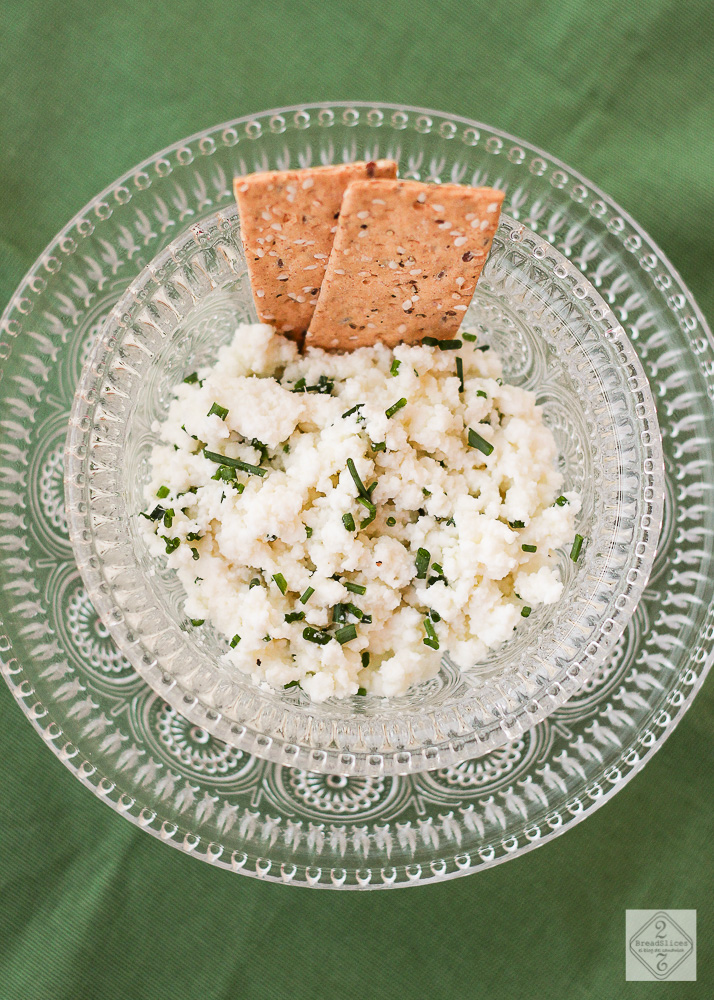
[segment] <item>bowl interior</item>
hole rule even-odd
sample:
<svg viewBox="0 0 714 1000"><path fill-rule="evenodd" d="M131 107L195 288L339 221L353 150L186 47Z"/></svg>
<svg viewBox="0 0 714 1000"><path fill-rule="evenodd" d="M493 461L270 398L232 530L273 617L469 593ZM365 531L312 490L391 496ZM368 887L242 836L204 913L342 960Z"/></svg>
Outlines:
<svg viewBox="0 0 714 1000"><path fill-rule="evenodd" d="M68 512L75 551L92 600L123 651L147 681L181 712L219 737L269 758L314 769L347 773L407 772L480 755L511 739L545 717L597 670L634 610L649 573L660 527L663 472L655 411L645 376L616 318L582 275L547 243L505 215L464 324L501 355L506 381L535 391L557 442L565 489L578 489L584 501L576 528L588 541L577 564L562 553L563 596L557 605L535 610L512 639L481 663L462 669L445 656L439 675L398 699L360 698L313 705L299 689L277 692L258 689L222 661L227 641L208 627L192 629L182 609L184 594L175 574L149 556L139 526L155 421L165 415L173 386L192 370L213 360L218 348L232 338L237 323L256 320L235 211L231 209L190 228L145 269L112 313L83 373L70 424L67 457Z"/></svg>

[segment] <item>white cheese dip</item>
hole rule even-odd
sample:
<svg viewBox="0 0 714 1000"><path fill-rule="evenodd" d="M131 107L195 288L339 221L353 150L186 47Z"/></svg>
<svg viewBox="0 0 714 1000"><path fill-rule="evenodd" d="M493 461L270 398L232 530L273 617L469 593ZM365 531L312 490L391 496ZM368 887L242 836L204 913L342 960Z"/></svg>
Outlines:
<svg viewBox="0 0 714 1000"><path fill-rule="evenodd" d="M466 669L511 635L519 620L538 604L557 602L562 592L554 550L572 540L580 501L577 492L560 493L562 479L555 466L557 447L531 392L501 383L501 363L493 351L479 349L474 338L439 346L375 346L340 355L310 348L305 355L268 325L242 325L214 363L176 387L165 421L154 428L161 440L152 451L145 526L152 555L167 554L186 591L185 613L194 622L210 621L228 640L227 661L255 681L280 688L298 683L315 702L367 692L391 697L436 674L444 651Z"/></svg>

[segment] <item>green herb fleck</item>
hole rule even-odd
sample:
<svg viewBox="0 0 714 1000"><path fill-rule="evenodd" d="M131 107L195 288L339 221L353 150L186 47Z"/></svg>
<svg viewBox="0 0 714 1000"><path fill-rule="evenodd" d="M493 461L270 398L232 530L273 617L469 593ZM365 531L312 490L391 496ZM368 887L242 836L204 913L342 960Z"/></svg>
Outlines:
<svg viewBox="0 0 714 1000"><path fill-rule="evenodd" d="M356 530L356 527L353 515L348 512L342 515L342 520L344 525L347 530L352 532Z"/></svg>
<svg viewBox="0 0 714 1000"><path fill-rule="evenodd" d="M285 623L293 623L299 621L304 620L305 616L305 612L301 611L285 614Z"/></svg>
<svg viewBox="0 0 714 1000"><path fill-rule="evenodd" d="M370 442L371 448L373 452L379 452L386 451L386 441L381 442Z"/></svg>
<svg viewBox="0 0 714 1000"><path fill-rule="evenodd" d="M293 680L284 685L284 689L289 689L295 687L300 687L300 681L298 680Z"/></svg>
<svg viewBox="0 0 714 1000"><path fill-rule="evenodd" d="M361 664L363 669L368 668L370 661L370 655L368 651L364 651L361 655Z"/></svg>
<svg viewBox="0 0 714 1000"><path fill-rule="evenodd" d="M163 523L166 528L172 527L173 519L175 513L174 509L170 508L164 511Z"/></svg>
<svg viewBox="0 0 714 1000"><path fill-rule="evenodd" d="M428 637L422 640L424 644L436 650L439 649L438 637L430 619L425 617L424 623L424 627Z"/></svg>
<svg viewBox="0 0 714 1000"><path fill-rule="evenodd" d="M554 502L554 505L563 506L569 503L568 499L564 496L560 495Z"/></svg>
<svg viewBox="0 0 714 1000"><path fill-rule="evenodd" d="M313 532L313 528L309 526L305 526L306 537L309 538L312 536Z"/></svg>
<svg viewBox="0 0 714 1000"><path fill-rule="evenodd" d="M464 391L464 385L463 362L461 356L457 356L456 361L456 368L457 376L459 380L460 392L463 393Z"/></svg>
<svg viewBox="0 0 714 1000"><path fill-rule="evenodd" d="M294 385L291 391L294 392L300 392L305 390L306 385L306 381L304 377L298 380Z"/></svg>
<svg viewBox="0 0 714 1000"><path fill-rule="evenodd" d="M347 591L357 594L362 595L366 594L366 586L356 583L349 581L343 581L343 585Z"/></svg>
<svg viewBox="0 0 714 1000"><path fill-rule="evenodd" d="M201 387L203 384L203 380L200 380L197 373L193 372L184 379L184 383L189 384L193 384L198 382Z"/></svg>
<svg viewBox="0 0 714 1000"><path fill-rule="evenodd" d="M429 609L429 616L433 622L437 622L441 621L441 617L438 612L432 609Z"/></svg>
<svg viewBox="0 0 714 1000"><path fill-rule="evenodd" d="M349 624L340 629L336 630L334 638L342 645L358 637L355 625Z"/></svg>
<svg viewBox="0 0 714 1000"><path fill-rule="evenodd" d="M407 405L407 401L406 398L402 397L385 411L387 418L391 418L394 414Z"/></svg>
<svg viewBox="0 0 714 1000"><path fill-rule="evenodd" d="M223 407L218 404L214 402L208 412L207 416L213 415L217 415L221 420L225 420L229 412L227 408Z"/></svg>
<svg viewBox="0 0 714 1000"><path fill-rule="evenodd" d="M305 605L314 592L314 588L308 587L299 599L300 603Z"/></svg>
<svg viewBox="0 0 714 1000"><path fill-rule="evenodd" d="M308 625L303 631L303 637L308 641L321 645L326 645L331 639L330 635L321 630Z"/></svg>
<svg viewBox="0 0 714 1000"><path fill-rule="evenodd" d="M434 347L438 346L439 342L437 338L427 336L427 337L422 338L421 344L424 346L430 346Z"/></svg>
<svg viewBox="0 0 714 1000"><path fill-rule="evenodd" d="M430 554L428 550L420 547L417 552L415 563L416 567L416 575L417 579L425 579L427 574L430 560Z"/></svg>
<svg viewBox="0 0 714 1000"><path fill-rule="evenodd" d="M346 464L355 485L360 496L369 500L369 494L361 480L356 468L354 461L349 457Z"/></svg>
<svg viewBox="0 0 714 1000"><path fill-rule="evenodd" d="M357 691L357 696L363 697L367 695L367 690L363 687L359 687Z"/></svg>
<svg viewBox="0 0 714 1000"><path fill-rule="evenodd" d="M259 578L254 578L250 581L249 585L249 589L251 589L262 584Z"/></svg>
<svg viewBox="0 0 714 1000"><path fill-rule="evenodd" d="M196 561L200 558L200 555L198 551L195 547L191 547L190 550L192 554L192 558L195 562Z"/></svg>
<svg viewBox="0 0 714 1000"><path fill-rule="evenodd" d="M401 364L401 361L395 358L392 362L390 368L390 374L395 377L398 373L399 368Z"/></svg>
<svg viewBox="0 0 714 1000"><path fill-rule="evenodd" d="M162 535L161 538L165 541L166 553L169 554L173 552L178 547L180 543L180 539L176 538L172 539Z"/></svg>
<svg viewBox="0 0 714 1000"><path fill-rule="evenodd" d="M272 579L274 580L280 591L283 595L287 592L287 583L284 576L280 573L272 575Z"/></svg>
<svg viewBox="0 0 714 1000"><path fill-rule="evenodd" d="M190 621L191 625L197 627L203 625L205 621L204 619L190 619Z"/></svg>
<svg viewBox="0 0 714 1000"><path fill-rule="evenodd" d="M392 527L396 525L396 518L392 516L391 516L387 518L386 523L388 526Z"/></svg>
<svg viewBox="0 0 714 1000"><path fill-rule="evenodd" d="M570 553L570 557L573 562L577 562L584 542L584 538L581 534L576 534L573 543L572 548Z"/></svg>
<svg viewBox="0 0 714 1000"><path fill-rule="evenodd" d="M338 623L342 623L346 621L346 605L339 603L333 607L332 612L332 621Z"/></svg>
<svg viewBox="0 0 714 1000"><path fill-rule="evenodd" d="M429 490L423 487L422 492L425 497L429 497L433 494Z"/></svg>
<svg viewBox="0 0 714 1000"><path fill-rule="evenodd" d="M529 617L531 613L531 608L528 606L523 606L521 610L521 616L525 618Z"/></svg>
<svg viewBox="0 0 714 1000"><path fill-rule="evenodd" d="M348 417L356 412L366 404L360 403L352 407L342 414L343 419Z"/></svg>
<svg viewBox="0 0 714 1000"><path fill-rule="evenodd" d="M162 499L168 496L170 492L169 488L163 485L157 489L156 494L157 498Z"/></svg>
<svg viewBox="0 0 714 1000"><path fill-rule="evenodd" d="M522 544L521 548L525 552L532 553L537 551L537 546L530 544Z"/></svg>
<svg viewBox="0 0 714 1000"><path fill-rule="evenodd" d="M205 457L214 462L255 475L263 477L266 474L267 470L240 460L231 458L204 449Z"/></svg>
<svg viewBox="0 0 714 1000"><path fill-rule="evenodd" d="M438 341L439 349L443 351L457 350L462 347L462 341L458 339L446 339Z"/></svg>
<svg viewBox="0 0 714 1000"><path fill-rule="evenodd" d="M189 532L186 536L186 541L196 541L201 539L202 535L198 532Z"/></svg>
<svg viewBox="0 0 714 1000"><path fill-rule="evenodd" d="M477 338L476 334L470 333L463 333L462 336L463 340L469 342L476 342Z"/></svg>
<svg viewBox="0 0 714 1000"><path fill-rule="evenodd" d="M480 435L469 427L468 438L468 444L482 452L485 456L489 456L494 450L493 446Z"/></svg>
<svg viewBox="0 0 714 1000"><path fill-rule="evenodd" d="M441 565L435 562L433 563L432 564L432 570L436 572L437 573L443 573L443 569Z"/></svg>
<svg viewBox="0 0 714 1000"><path fill-rule="evenodd" d="M516 520L512 521L508 521L509 525L512 529L521 529L525 527L525 523L521 520Z"/></svg>
<svg viewBox="0 0 714 1000"><path fill-rule="evenodd" d="M488 398L488 397L487 393L483 390L479 389L476 393L477 397Z"/></svg>
<svg viewBox="0 0 714 1000"><path fill-rule="evenodd" d="M240 635L237 634L236 633L230 641L230 648L234 648L240 643L241 639Z"/></svg>

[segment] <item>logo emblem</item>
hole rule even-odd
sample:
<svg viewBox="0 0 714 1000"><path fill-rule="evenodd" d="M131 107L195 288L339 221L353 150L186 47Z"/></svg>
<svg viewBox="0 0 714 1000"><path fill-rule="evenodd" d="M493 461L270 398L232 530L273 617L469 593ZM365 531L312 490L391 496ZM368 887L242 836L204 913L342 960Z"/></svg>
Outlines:
<svg viewBox="0 0 714 1000"><path fill-rule="evenodd" d="M626 917L628 950L627 955L626 980L696 980L696 910L690 910L627 910Z"/></svg>

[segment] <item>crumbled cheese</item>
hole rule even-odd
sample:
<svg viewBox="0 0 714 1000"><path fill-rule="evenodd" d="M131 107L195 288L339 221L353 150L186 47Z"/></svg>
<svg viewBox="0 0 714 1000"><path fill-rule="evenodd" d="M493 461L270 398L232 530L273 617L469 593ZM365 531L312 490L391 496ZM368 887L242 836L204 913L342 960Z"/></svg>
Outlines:
<svg viewBox="0 0 714 1000"><path fill-rule="evenodd" d="M562 480L555 466L557 447L531 392L500 383L501 365L494 351L482 352L467 341L457 352L426 345L364 348L343 355L310 348L305 355L266 325L243 325L196 382L177 386L165 421L153 428L160 438L152 453L152 475L146 493L148 512L160 505L174 511L169 527L162 520L145 522L151 553L163 555L167 539L181 541L166 557L185 587L187 618L208 620L228 639L241 638L226 654L227 661L257 682L280 688L297 680L314 701L356 694L358 687L385 697L403 694L410 685L436 675L444 651L466 669L512 635L524 606L555 603L562 593L554 550L571 542L580 501L575 492L565 494L569 503L554 505ZM228 480L213 478L221 467L203 452L216 453L266 470L264 477L238 469ZM364 505L346 460L351 459L365 490L377 483ZM471 428L493 449L488 455L467 443ZM357 636L340 645L334 632L353 623ZM429 569L420 578L416 564L419 548L429 552ZM343 608L335 624L335 606L351 604L367 621ZM306 639L304 629L317 629L324 645ZM461 393L455 358L462 358L464 387ZM426 617L440 648L430 647ZM209 411L214 403L228 411L224 418ZM364 595L345 588L345 582L366 588ZM363 528L372 502L377 515ZM324 390L294 392L296 384ZM159 501L155 495L163 485L170 493ZM315 590L303 604L299 599L309 587ZM302 612L303 619L286 622L285 617ZM286 593L272 578L285 579ZM394 358L402 362L391 375Z"/></svg>

